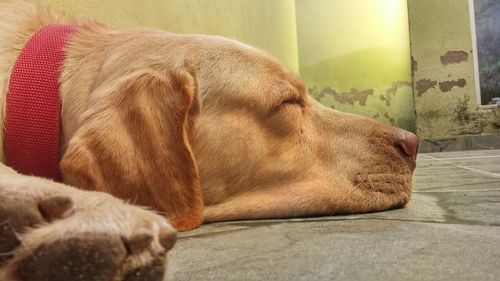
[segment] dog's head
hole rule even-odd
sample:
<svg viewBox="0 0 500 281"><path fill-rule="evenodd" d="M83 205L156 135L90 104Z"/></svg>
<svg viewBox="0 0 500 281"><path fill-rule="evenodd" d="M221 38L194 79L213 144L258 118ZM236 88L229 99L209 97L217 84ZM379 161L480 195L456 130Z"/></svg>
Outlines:
<svg viewBox="0 0 500 281"><path fill-rule="evenodd" d="M173 224L182 230L201 224L202 215L205 221L290 217L378 211L404 206L410 198L418 142L416 136L403 130L378 123L369 119L328 109L310 97L303 82L274 59L256 49L219 37L167 35L161 36L154 35L140 41L120 42L113 51L114 56L124 56L105 64L90 95L87 110L63 157L62 170L69 182L89 189L107 191L117 196L157 208L173 220Z"/></svg>
<svg viewBox="0 0 500 281"><path fill-rule="evenodd" d="M378 123L367 118L339 112L322 106L308 95L304 83L275 60L258 50L242 47L232 42L233 47L219 48L202 61L198 78L201 111L196 123L193 146L199 169L205 205L205 220L210 221L256 218L268 218L365 212L389 209L405 205L410 198L412 172L415 167L417 137L403 130Z"/></svg>

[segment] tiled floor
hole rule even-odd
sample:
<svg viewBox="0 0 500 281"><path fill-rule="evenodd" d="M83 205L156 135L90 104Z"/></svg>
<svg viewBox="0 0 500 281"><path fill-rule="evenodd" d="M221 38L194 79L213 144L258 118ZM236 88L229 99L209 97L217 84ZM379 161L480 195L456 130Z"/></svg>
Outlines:
<svg viewBox="0 0 500 281"><path fill-rule="evenodd" d="M306 219L253 221L224 223L207 225L195 231L183 233L174 251L171 265L174 280L500 280L500 150L448 152L419 155L417 169L415 173L415 190L411 202L403 209L371 214Z"/></svg>

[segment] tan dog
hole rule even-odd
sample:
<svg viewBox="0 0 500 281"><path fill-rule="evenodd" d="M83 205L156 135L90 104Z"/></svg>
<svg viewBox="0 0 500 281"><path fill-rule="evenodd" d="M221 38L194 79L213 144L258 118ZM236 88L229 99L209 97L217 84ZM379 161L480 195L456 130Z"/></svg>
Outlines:
<svg viewBox="0 0 500 281"><path fill-rule="evenodd" d="M196 35L180 35L151 30L116 31L96 22L83 22L67 47L61 78L62 118L61 169L65 185L44 179L20 175L2 164L0 173L0 280L12 281L67 280L127 281L138 280L162 280L167 251L175 244L175 232L161 215L121 202L120 198L135 204L153 208L166 217L178 231L194 228L205 222L245 219L280 218L380 211L404 206L409 200L412 187L411 181L418 141L411 133L358 116L338 112L324 107L307 95L304 83L288 71L277 61L257 49L219 37ZM3 110L12 68L23 47L32 35L46 24L72 22L28 3L0 3L0 110Z"/></svg>

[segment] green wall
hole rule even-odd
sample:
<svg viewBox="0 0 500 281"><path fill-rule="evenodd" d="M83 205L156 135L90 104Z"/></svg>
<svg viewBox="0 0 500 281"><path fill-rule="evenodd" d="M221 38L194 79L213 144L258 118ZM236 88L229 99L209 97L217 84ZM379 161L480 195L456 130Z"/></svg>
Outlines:
<svg viewBox="0 0 500 281"><path fill-rule="evenodd" d="M360 114L413 131L415 127L413 97L411 83L408 26L406 0L219 0L88 0L84 1L50 0L51 5L65 11L71 15L95 17L115 27L127 28L139 26L153 27L174 32L216 34L239 40L263 49L275 56L293 71L301 74L308 84L311 94L327 106L343 111ZM45 0L29 0L33 2L45 2Z"/></svg>
<svg viewBox="0 0 500 281"><path fill-rule="evenodd" d="M300 73L307 83L311 94L327 106L343 111L356 113L414 131L422 138L443 138L460 135L500 133L500 115L499 111L478 109L475 96L471 40L468 6L468 0L261 0L78 0L50 0L51 5L61 9L72 15L96 17L113 26L124 28L140 26L152 27L180 33L202 33L223 35L262 48L278 58L293 71ZM409 35L412 47L412 62L410 64ZM411 86L411 67L413 67L413 90ZM46 0L29 0L38 3Z"/></svg>
<svg viewBox="0 0 500 281"><path fill-rule="evenodd" d="M371 117L380 121L414 131L415 127L415 120L411 82L411 69L407 9L406 0L296 0L296 5L300 74L307 81L310 93L327 106L343 111L355 113Z"/></svg>
<svg viewBox="0 0 500 281"><path fill-rule="evenodd" d="M133 27L152 27L179 33L200 33L221 35L247 43L267 51L279 59L293 71L298 72L298 57L295 12L295 2L291 0L146 0L142 1L132 0L50 0L50 4L72 15L95 17L106 23L116 27L126 28ZM41 3L48 2L43 0L30 0L30 2Z"/></svg>
<svg viewBox="0 0 500 281"><path fill-rule="evenodd" d="M476 102L474 82L471 33L468 6L468 0L408 0L413 67L417 134L422 138L444 138L461 135L500 133L500 118L495 116L495 111L491 110L479 109Z"/></svg>

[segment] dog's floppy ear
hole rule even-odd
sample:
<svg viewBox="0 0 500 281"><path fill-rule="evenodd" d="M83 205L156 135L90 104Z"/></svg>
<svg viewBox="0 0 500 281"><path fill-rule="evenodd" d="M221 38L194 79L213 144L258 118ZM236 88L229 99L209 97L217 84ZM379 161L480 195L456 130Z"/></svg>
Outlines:
<svg viewBox="0 0 500 281"><path fill-rule="evenodd" d="M203 205L196 163L190 145L190 135L198 108L194 78L186 71L180 70L173 73L166 74L153 71L145 71L134 73L113 82L102 83L90 96L88 109L83 115L78 129L70 141L61 161L61 171L66 182L89 190L103 191L137 204L152 207L166 215L177 230L186 230L199 226L203 219Z"/></svg>

